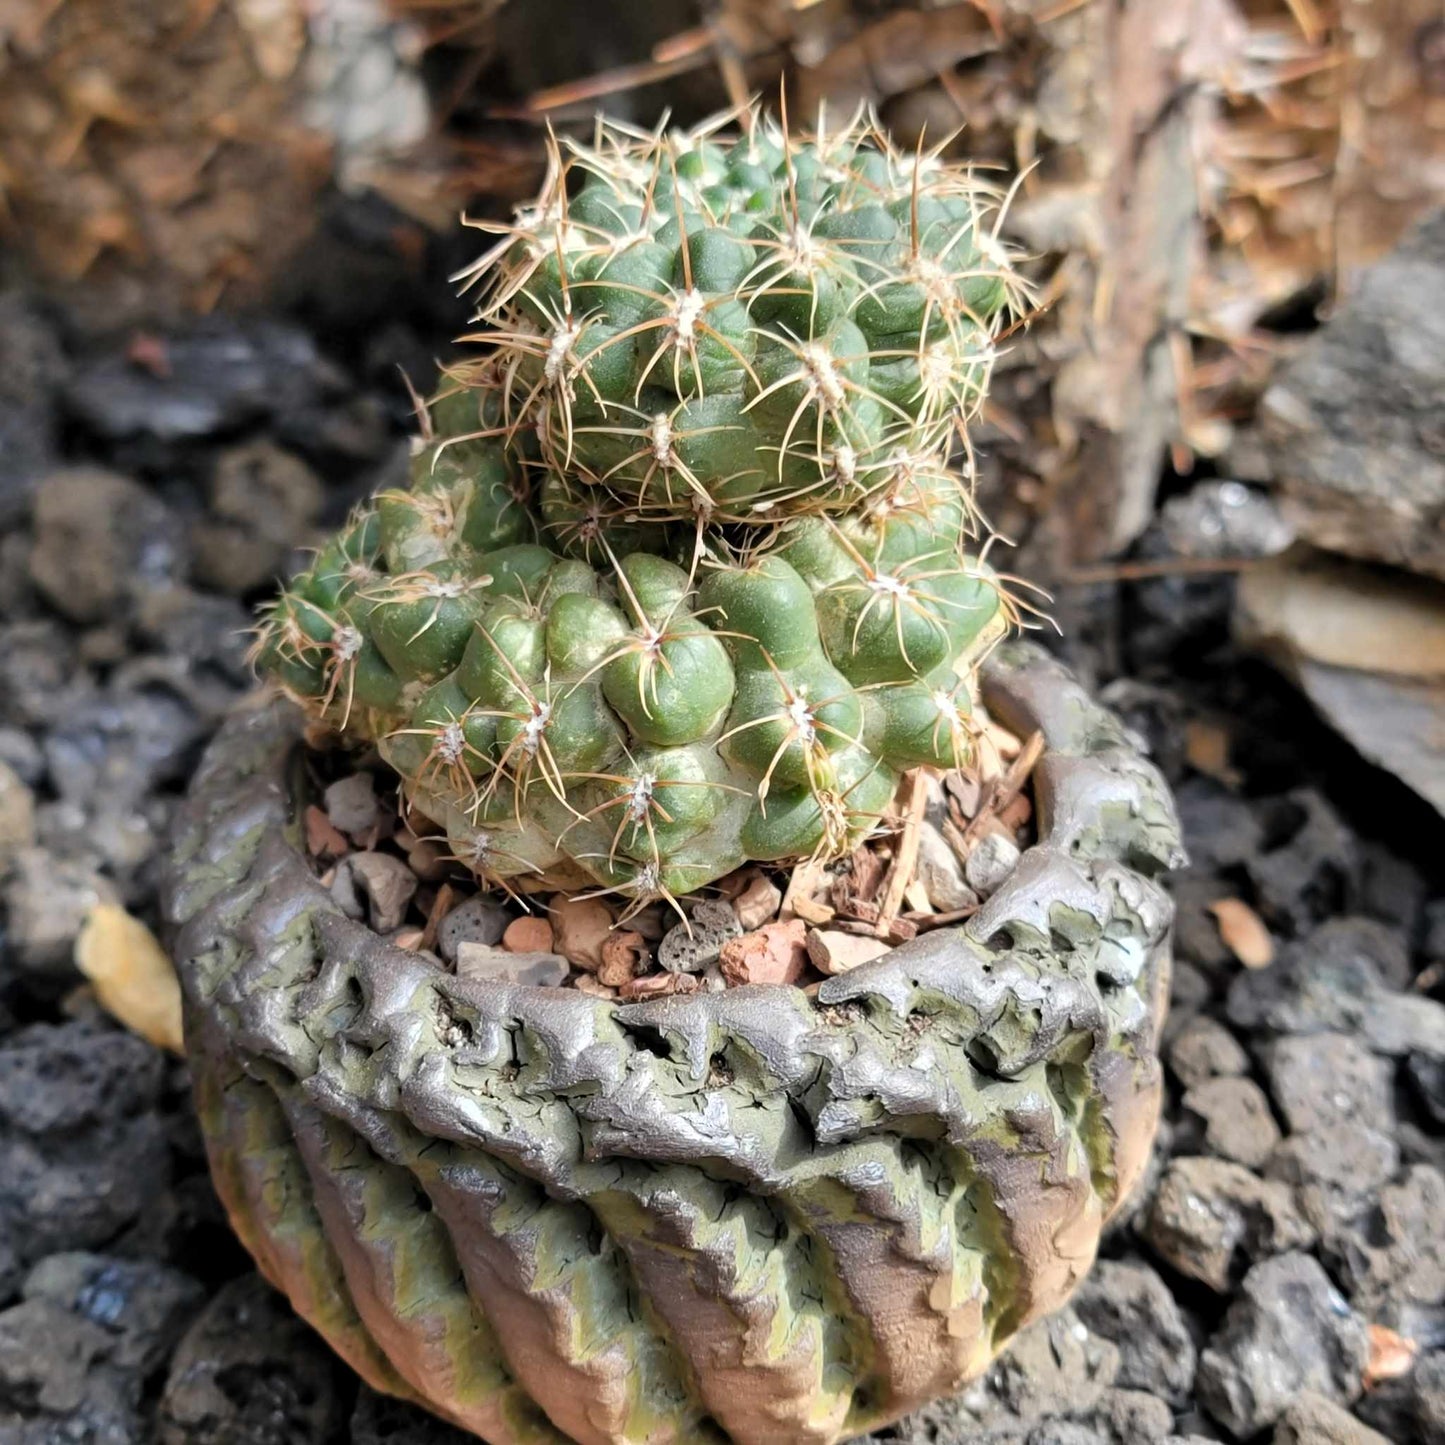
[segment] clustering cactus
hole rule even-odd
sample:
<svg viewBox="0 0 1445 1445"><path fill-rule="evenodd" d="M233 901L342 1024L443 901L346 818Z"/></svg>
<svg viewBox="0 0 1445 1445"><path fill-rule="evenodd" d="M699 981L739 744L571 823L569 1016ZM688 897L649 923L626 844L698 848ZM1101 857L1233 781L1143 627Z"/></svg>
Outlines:
<svg viewBox="0 0 1445 1445"><path fill-rule="evenodd" d="M871 125L857 124L797 145L750 113L739 139L600 131L596 144L553 168L541 195L477 267L500 380L500 411L509 426L533 428L548 466L570 484L598 485L647 513L755 520L761 515L851 510L872 492L886 488L900 457L936 454L983 400L998 322L1021 293L994 232L998 198L969 172L930 155L899 155Z"/></svg>
<svg viewBox="0 0 1445 1445"><path fill-rule="evenodd" d="M259 655L283 687L346 735L378 742L416 809L445 826L457 855L494 880L585 877L639 899L692 892L747 861L841 854L878 823L906 767L967 765L973 749L972 670L1013 614L999 580L980 557L967 482L947 463L951 439L981 399L996 329L1020 293L992 231L991 191L932 156L900 157L870 125L795 144L750 114L742 139L604 132L553 171L543 194L481 266L492 355L452 379L427 409L409 489L376 497L277 601L262 627Z"/></svg>

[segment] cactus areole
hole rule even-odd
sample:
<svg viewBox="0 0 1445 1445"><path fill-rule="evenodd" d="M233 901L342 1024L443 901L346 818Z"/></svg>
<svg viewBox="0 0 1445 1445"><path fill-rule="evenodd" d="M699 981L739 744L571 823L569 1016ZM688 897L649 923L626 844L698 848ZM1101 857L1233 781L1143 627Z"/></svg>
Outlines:
<svg viewBox="0 0 1445 1445"><path fill-rule="evenodd" d="M686 135L599 127L592 144L557 151L545 188L467 277L480 293L479 360L455 368L426 408L408 485L368 503L275 602L261 625L257 657L285 695L238 713L213 744L179 824L167 882L200 1108L217 1184L237 1230L263 1270L364 1377L495 1442L827 1444L873 1428L975 1376L1015 1330L1068 1296L1147 1156L1159 1104L1157 1033L1167 989L1170 906L1157 878L1181 859L1174 809L1159 775L1061 667L1009 635L1021 611L994 570L972 501L967 425L982 400L995 343L1025 296L997 233L1002 198L975 175L932 154L901 155L867 122L798 141L754 113ZM302 714L386 759L413 814L435 825L482 882L516 893L570 887L614 897L622 914L661 898L678 910L744 863L830 865L878 830L910 769L973 769L984 716L1043 743L1032 777L1036 840L976 913L809 989L750 985L642 1003L459 977L344 918L300 847Z"/></svg>

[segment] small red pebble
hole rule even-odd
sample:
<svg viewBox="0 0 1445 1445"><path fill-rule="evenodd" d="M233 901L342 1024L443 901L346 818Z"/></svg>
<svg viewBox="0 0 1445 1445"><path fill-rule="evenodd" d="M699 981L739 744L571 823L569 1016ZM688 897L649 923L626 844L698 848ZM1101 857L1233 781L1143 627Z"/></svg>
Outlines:
<svg viewBox="0 0 1445 1445"><path fill-rule="evenodd" d="M723 944L720 961L721 970L729 986L751 984L792 984L804 974L808 959L806 946L807 926L803 919L795 917L786 921L770 923L756 931L728 940Z"/></svg>
<svg viewBox="0 0 1445 1445"><path fill-rule="evenodd" d="M326 814L314 804L305 808L304 823L307 847L312 856L320 858L340 858L352 851L351 843L330 821Z"/></svg>
<svg viewBox="0 0 1445 1445"><path fill-rule="evenodd" d="M539 917L525 915L513 920L507 927L501 940L502 948L513 953L550 953L553 949L553 928L547 920Z"/></svg>

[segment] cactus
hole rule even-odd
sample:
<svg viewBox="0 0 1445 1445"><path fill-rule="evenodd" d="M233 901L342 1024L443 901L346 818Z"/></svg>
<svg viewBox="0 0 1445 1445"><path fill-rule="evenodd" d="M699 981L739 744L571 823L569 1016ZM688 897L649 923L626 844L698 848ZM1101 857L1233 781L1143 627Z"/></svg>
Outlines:
<svg viewBox="0 0 1445 1445"><path fill-rule="evenodd" d="M968 486L946 459L947 435L980 393L993 324L1016 292L983 230L980 191L965 173L898 157L869 130L793 146L749 115L749 135L729 148L707 134L638 139L606 131L577 158L590 177L569 201L564 167L489 264L493 355L455 375L427 407L408 487L375 497L275 602L261 628L258 655L287 692L348 737L375 742L401 778L411 805L446 829L456 855L490 879L543 884L581 876L640 900L691 893L747 861L842 855L878 823L905 768L968 766L974 753L973 669L1017 613L981 552ZM787 370L783 354L821 358L825 349L848 379L834 411ZM635 414L691 462L612 462ZM919 378L935 350L966 380L933 394ZM697 323L685 346L675 325L653 325L664 293ZM817 246L806 265L784 247L785 234ZM549 314L571 339L563 349L538 328ZM829 455L833 481L798 481Z"/></svg>
<svg viewBox="0 0 1445 1445"><path fill-rule="evenodd" d="M998 330L1026 295L995 232L1002 198L972 173L930 154L903 155L868 121L796 142L753 111L744 114L745 135L727 142L711 126L686 134L644 134L600 124L594 144L556 153L542 193L472 270L500 374L500 421L511 435L528 432L554 476L603 490L627 511L741 521L807 512L849 512L873 492L887 490L900 463L943 450L983 400Z"/></svg>

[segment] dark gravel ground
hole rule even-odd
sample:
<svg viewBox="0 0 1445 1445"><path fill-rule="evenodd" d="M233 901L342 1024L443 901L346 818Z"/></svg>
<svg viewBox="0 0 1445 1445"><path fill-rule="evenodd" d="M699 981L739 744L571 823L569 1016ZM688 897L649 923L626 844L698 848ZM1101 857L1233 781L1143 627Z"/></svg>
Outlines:
<svg viewBox="0 0 1445 1445"><path fill-rule="evenodd" d="M456 1432L365 1390L256 1278L210 1192L182 1065L117 1029L82 992L70 956L80 916L95 897L114 897L154 923L153 873L169 817L200 746L249 679L243 658L248 610L309 536L404 468L407 413L396 364L424 378L430 346L394 323L326 352L293 322L218 322L108 347L75 343L42 311L15 295L0 298L0 1104L0 1445L321 1445L440 1445ZM1058 604L1068 656L1147 739L1178 792L1194 866L1178 877L1178 964L1168 1036L1168 1110L1152 1174L1072 1308L1030 1330L977 1386L877 1437L911 1445L1144 1445L1148 1442L1445 1442L1445 837L1442 820L1332 737L1283 683L1230 647L1228 581L1193 579L1065 591ZM1265 920L1278 948L1271 967L1242 970L1223 943L1210 904L1241 899ZM1223 725L1233 740L1228 781L1199 740ZM1157 556L1174 545L1161 522L1142 547Z"/></svg>

